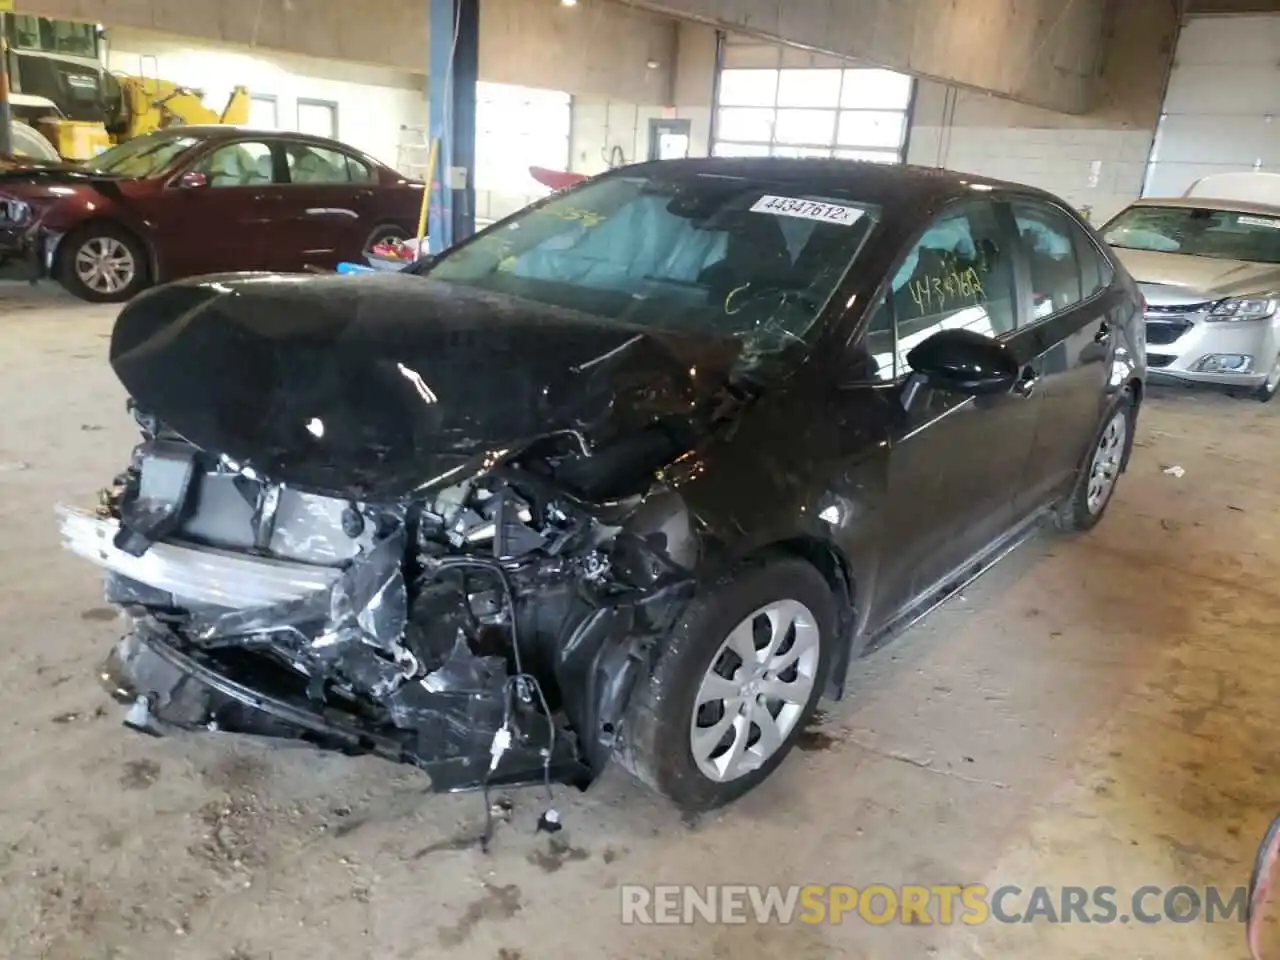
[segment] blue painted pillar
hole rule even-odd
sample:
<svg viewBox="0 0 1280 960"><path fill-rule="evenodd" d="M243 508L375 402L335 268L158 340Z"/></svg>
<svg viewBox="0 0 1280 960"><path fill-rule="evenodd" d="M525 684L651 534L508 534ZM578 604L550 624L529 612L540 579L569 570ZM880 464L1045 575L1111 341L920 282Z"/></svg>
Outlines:
<svg viewBox="0 0 1280 960"><path fill-rule="evenodd" d="M430 16L429 65L430 133L440 144L436 166L431 176L428 233L430 253L437 253L470 236L475 228L475 191L474 187L476 112L476 84L478 73L479 22L479 0L428 0Z"/></svg>

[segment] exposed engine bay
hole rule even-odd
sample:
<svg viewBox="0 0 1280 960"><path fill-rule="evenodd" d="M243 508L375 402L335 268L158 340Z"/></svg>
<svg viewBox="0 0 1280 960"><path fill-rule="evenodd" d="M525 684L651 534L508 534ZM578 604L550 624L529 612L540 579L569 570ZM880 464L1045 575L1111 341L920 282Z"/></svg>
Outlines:
<svg viewBox="0 0 1280 960"><path fill-rule="evenodd" d="M131 403L142 437L127 468L102 494L96 512L59 508L63 545L106 569L108 599L127 612L131 629L112 652L103 675L115 697L130 704L129 723L147 731L205 728L303 739L349 752L373 752L423 768L438 791L553 780L584 786L599 773L617 747L631 690L649 671L656 640L668 632L692 593L698 543L680 497L654 480L654 470L682 450L682 439L657 426L591 455L571 432L553 434L516 453L499 452L428 493L380 504L298 490L186 439Z"/></svg>

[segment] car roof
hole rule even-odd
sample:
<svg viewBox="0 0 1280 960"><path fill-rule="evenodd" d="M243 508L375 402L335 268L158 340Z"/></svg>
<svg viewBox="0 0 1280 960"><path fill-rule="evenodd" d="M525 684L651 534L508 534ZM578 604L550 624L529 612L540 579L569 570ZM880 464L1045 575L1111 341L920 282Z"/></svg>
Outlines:
<svg viewBox="0 0 1280 960"><path fill-rule="evenodd" d="M1220 210L1230 212L1280 217L1280 206L1269 204L1232 199L1217 199L1210 197L1190 197L1160 198L1143 198L1130 205L1136 207L1166 207Z"/></svg>
<svg viewBox="0 0 1280 960"><path fill-rule="evenodd" d="M239 139L246 136L255 137L283 138L341 147L350 152L360 152L354 148L335 139L297 132L227 124L193 124L168 127L153 132L150 136L194 136L207 140L230 139Z"/></svg>
<svg viewBox="0 0 1280 960"><path fill-rule="evenodd" d="M988 192L1013 193L1066 205L1065 201L1037 188L946 169L845 159L760 157L756 158L705 158L653 161L619 169L620 173L632 171L653 175L661 171L690 176L713 176L767 182L812 192L826 188L854 194L862 201L894 207L904 202L939 201L952 197Z"/></svg>

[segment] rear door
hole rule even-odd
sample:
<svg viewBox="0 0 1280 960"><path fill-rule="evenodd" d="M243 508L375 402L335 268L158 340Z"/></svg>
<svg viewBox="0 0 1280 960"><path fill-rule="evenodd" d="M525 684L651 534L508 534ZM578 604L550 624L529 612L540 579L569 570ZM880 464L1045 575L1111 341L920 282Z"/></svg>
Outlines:
<svg viewBox="0 0 1280 960"><path fill-rule="evenodd" d="M912 348L942 329L964 328L1005 341L1019 355L1033 356L1020 325L1015 244L1002 205L985 198L952 207L931 225L905 256L870 327L866 343L881 377L899 382L903 415L890 440L889 485L884 529L888 546L882 558L874 618L890 619L902 604L939 582L1006 532L1012 524L1037 423L1040 398L1034 391L973 398L928 388L913 377L908 357Z"/></svg>
<svg viewBox="0 0 1280 960"><path fill-rule="evenodd" d="M1114 343L1119 335L1107 313L1117 309L1116 298L1108 294L1113 273L1090 237L1065 210L1044 200L1017 198L1010 205L1025 262L1025 303L1031 320L1027 331L1034 336L1036 389L1042 396L1026 485L1018 508L1025 513L1035 509L1069 487L1098 427L1106 400Z"/></svg>
<svg viewBox="0 0 1280 960"><path fill-rule="evenodd" d="M375 225L374 172L365 163L343 151L300 140L282 139L278 144L288 183L280 188L281 245L268 253L276 269L297 271L310 266L332 269L342 261L361 261L364 245Z"/></svg>

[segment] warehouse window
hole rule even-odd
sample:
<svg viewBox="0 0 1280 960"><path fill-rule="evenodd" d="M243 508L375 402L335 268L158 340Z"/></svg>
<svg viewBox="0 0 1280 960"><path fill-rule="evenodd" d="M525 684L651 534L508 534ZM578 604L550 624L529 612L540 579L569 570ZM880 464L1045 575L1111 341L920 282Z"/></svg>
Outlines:
<svg viewBox="0 0 1280 960"><path fill-rule="evenodd" d="M479 189L505 193L539 195L547 191L530 176L529 167L539 166L555 170L568 169L570 145L570 95L560 91L480 82L477 87L475 186Z"/></svg>
<svg viewBox="0 0 1280 960"><path fill-rule="evenodd" d="M269 95L255 94L251 96L248 122L248 126L257 129L274 130L279 128L278 102L275 96Z"/></svg>
<svg viewBox="0 0 1280 960"><path fill-rule="evenodd" d="M910 77L885 70L862 68L818 68L766 69L754 67L722 70L717 105L714 152L717 156L758 157L765 156L841 158L893 163L903 160L913 82Z"/></svg>
<svg viewBox="0 0 1280 960"><path fill-rule="evenodd" d="M297 132L334 139L338 138L338 105L331 101L297 98Z"/></svg>

